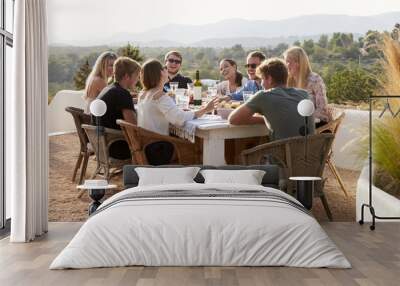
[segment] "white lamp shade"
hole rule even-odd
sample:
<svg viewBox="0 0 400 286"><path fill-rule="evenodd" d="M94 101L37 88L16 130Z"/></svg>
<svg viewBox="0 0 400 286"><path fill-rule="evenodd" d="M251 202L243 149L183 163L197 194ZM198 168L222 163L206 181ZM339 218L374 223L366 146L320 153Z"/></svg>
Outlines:
<svg viewBox="0 0 400 286"><path fill-rule="evenodd" d="M309 116L310 116L314 113L315 109L314 105L312 101L308 99L304 99L299 102L297 108L299 114L304 117Z"/></svg>
<svg viewBox="0 0 400 286"><path fill-rule="evenodd" d="M99 99L95 99L90 105L90 110L91 114L97 117L101 117L102 116L106 113L107 109L107 107L104 101Z"/></svg>

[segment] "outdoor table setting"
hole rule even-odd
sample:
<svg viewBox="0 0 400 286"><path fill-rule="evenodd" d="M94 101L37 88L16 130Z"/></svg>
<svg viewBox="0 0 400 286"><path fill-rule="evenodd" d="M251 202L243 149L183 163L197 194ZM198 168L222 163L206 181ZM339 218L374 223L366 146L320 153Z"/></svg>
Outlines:
<svg viewBox="0 0 400 286"><path fill-rule="evenodd" d="M228 139L251 138L249 137L265 136L269 134L269 130L265 124L251 125L229 125L227 117L234 107L238 107L242 102L235 101L225 103L221 108L217 108L217 114L206 114L201 117L186 122L184 126L180 126L170 125L170 132L171 134L190 141L194 143L197 137L202 138L203 144L203 164L208 165L226 165L225 154L225 140ZM187 110L194 110L200 107L194 106L189 104L189 95L185 89L176 89L175 94L176 103L181 108ZM210 101L214 97L218 95L210 88L202 95L203 103Z"/></svg>

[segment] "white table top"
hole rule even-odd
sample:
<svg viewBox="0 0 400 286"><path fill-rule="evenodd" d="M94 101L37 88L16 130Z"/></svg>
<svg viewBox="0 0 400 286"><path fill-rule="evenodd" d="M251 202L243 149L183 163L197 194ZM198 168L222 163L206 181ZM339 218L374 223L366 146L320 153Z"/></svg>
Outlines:
<svg viewBox="0 0 400 286"><path fill-rule="evenodd" d="M295 181L318 181L323 179L320 177L313 177L301 176L297 176L295 177L291 177L288 179Z"/></svg>

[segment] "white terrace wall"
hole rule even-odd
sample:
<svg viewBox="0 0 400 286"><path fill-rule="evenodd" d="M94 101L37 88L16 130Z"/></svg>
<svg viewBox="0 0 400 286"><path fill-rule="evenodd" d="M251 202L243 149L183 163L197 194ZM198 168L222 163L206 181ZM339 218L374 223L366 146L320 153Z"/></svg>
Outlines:
<svg viewBox="0 0 400 286"><path fill-rule="evenodd" d="M361 170L363 166L365 159L361 159L360 152L362 147L361 140L364 136L368 136L368 111L355 110L351 109L344 109L345 117L338 131L333 146L333 159L336 166L347 169L356 170Z"/></svg>
<svg viewBox="0 0 400 286"><path fill-rule="evenodd" d="M346 115L336 137L333 147L333 159L337 167L355 170L361 170L362 166L362 162L359 159L360 140L363 135L367 135L368 117L368 112L356 110L347 109L345 111ZM49 135L52 135L75 131L75 126L71 115L64 110L68 106L72 106L84 109L83 91L62 90L57 93L48 108L48 117Z"/></svg>
<svg viewBox="0 0 400 286"><path fill-rule="evenodd" d="M84 105L85 103L82 97L84 93L83 91L62 90L58 92L53 99L48 107L48 131L49 135L53 135L76 131L75 125L71 114L65 111L65 108L69 106L76 107L84 109Z"/></svg>

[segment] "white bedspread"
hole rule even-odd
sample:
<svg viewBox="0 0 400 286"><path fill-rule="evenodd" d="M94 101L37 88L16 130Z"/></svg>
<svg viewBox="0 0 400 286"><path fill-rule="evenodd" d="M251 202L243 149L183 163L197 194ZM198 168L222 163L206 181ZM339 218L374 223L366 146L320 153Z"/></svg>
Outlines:
<svg viewBox="0 0 400 286"><path fill-rule="evenodd" d="M72 240L51 264L50 269L104 267L135 265L158 266L275 266L350 268L350 264L313 217L288 204L254 198L236 198L232 197L220 198L205 197L159 198L131 200L113 204L115 200L132 192L139 192L161 190L198 190L214 188L231 190L261 190L284 196L298 202L281 191L260 186L212 184L186 184L131 188L117 194L107 200L100 206L103 210L89 218Z"/></svg>

